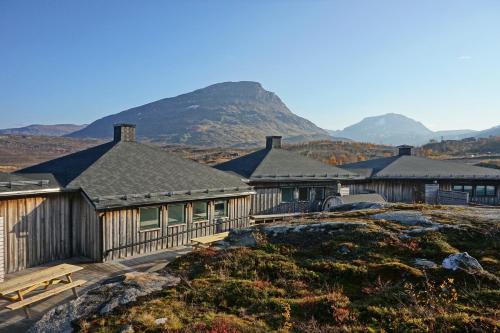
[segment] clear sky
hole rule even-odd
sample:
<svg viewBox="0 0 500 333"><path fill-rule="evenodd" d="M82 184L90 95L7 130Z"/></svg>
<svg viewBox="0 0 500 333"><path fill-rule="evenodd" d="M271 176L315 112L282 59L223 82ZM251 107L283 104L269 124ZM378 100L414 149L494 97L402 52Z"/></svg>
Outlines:
<svg viewBox="0 0 500 333"><path fill-rule="evenodd" d="M401 113L418 120L434 130L466 128L479 129L500 125L500 0L427 0L247 1L100 1L38 1L0 0L0 128L13 127L34 123L87 123L103 116L159 99L180 94L218 82L248 80L261 82L265 88L278 94L292 111L311 120L323 128L340 129L365 117L390 112Z"/></svg>

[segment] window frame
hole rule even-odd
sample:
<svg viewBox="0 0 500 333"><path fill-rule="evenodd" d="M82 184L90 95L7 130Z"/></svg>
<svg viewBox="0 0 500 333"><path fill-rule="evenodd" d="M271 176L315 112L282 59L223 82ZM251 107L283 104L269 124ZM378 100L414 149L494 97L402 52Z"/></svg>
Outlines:
<svg viewBox="0 0 500 333"><path fill-rule="evenodd" d="M301 202L310 202L311 200L311 188L309 187L299 187L298 190L298 201ZM301 190L306 190L307 195L307 199L305 200L301 200Z"/></svg>
<svg viewBox="0 0 500 333"><path fill-rule="evenodd" d="M214 200L214 219L228 219L229 217L229 200L227 199L220 199L218 200ZM222 216L217 216L217 208L216 210L217 203L221 203L219 202L223 202L225 203L224 208L224 215Z"/></svg>
<svg viewBox="0 0 500 333"><path fill-rule="evenodd" d="M167 226L169 227L173 227L187 224L187 213L186 215L187 209L187 204L185 203L173 203L167 205ZM172 206L182 206L183 210L183 220L182 222L172 223L170 220L170 214Z"/></svg>
<svg viewBox="0 0 500 333"><path fill-rule="evenodd" d="M208 201L194 201L192 204L192 219L193 223L206 222L209 220L209 213L210 205ZM205 212L205 216L203 219L199 219L195 218L195 205L201 203L205 204L206 209Z"/></svg>
<svg viewBox="0 0 500 333"><path fill-rule="evenodd" d="M142 232L152 231L156 230L161 229L161 207L157 206L149 206L147 207L139 207L139 231ZM157 218L156 216L157 223L156 225L149 227L144 227L142 223L147 221L142 221L142 211L145 210L153 210L151 209L156 209L157 213ZM148 221L153 221L152 219Z"/></svg>
<svg viewBox="0 0 500 333"><path fill-rule="evenodd" d="M281 189L281 202L284 203L292 203L296 201L295 198L295 188L293 187L284 187L282 188ZM285 191L286 190L291 190L291 200L284 200L283 191Z"/></svg>

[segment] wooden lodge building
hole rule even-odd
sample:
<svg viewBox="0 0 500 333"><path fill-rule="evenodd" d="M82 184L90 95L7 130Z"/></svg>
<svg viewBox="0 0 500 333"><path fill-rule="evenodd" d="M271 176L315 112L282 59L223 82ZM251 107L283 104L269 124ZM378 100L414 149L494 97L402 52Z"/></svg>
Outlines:
<svg viewBox="0 0 500 333"><path fill-rule="evenodd" d="M463 192L468 194L468 202L489 205L500 205L500 170L470 165L464 163L445 160L436 160L413 156L413 147L405 145L398 147L399 153L395 156L342 165L342 167L358 174L364 178L349 183L350 193L355 194L373 192L381 194L387 200L393 202L426 202L426 188L434 186L442 191Z"/></svg>
<svg viewBox="0 0 500 333"><path fill-rule="evenodd" d="M282 136L268 136L265 148L241 157L216 165L215 168L243 177L245 182L252 186L257 194L252 195L251 214L258 215L301 212L314 211L321 208L321 204L327 196L340 194L342 190L341 183L352 181L360 177L355 173L282 149Z"/></svg>
<svg viewBox="0 0 500 333"><path fill-rule="evenodd" d="M158 148L135 142L135 125L115 125L113 141L21 170L14 174L0 174L0 280L4 272L10 273L51 261L76 256L84 256L96 261L103 261L156 251L162 249L189 243L191 238L217 233L249 224L250 195L254 193L249 184L242 182L240 178L206 166L174 156Z"/></svg>

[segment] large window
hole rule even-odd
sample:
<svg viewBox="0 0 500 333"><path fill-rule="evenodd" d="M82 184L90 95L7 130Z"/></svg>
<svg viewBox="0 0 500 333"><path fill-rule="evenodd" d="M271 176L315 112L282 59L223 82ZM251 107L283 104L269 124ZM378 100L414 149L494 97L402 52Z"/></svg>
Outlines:
<svg viewBox="0 0 500 333"><path fill-rule="evenodd" d="M469 193L469 197L472 197L473 195L473 186L469 185L453 185L452 188L453 192L454 191L466 192Z"/></svg>
<svg viewBox="0 0 500 333"><path fill-rule="evenodd" d="M139 209L140 217L140 231L144 230L155 229L160 227L160 217L159 208L157 207L144 207L146 208L141 208Z"/></svg>
<svg viewBox="0 0 500 333"><path fill-rule="evenodd" d="M215 201L214 206L215 218L224 218L228 217L228 201L226 200L217 200L219 201Z"/></svg>
<svg viewBox="0 0 500 333"><path fill-rule="evenodd" d="M186 213L185 215L186 208L185 204L171 204L169 205L168 206L168 225L177 225L186 223Z"/></svg>
<svg viewBox="0 0 500 333"><path fill-rule="evenodd" d="M294 200L294 188L282 188L281 190L282 198L282 202L293 202Z"/></svg>
<svg viewBox="0 0 500 333"><path fill-rule="evenodd" d="M491 185L487 185L486 188L486 196L496 196L496 186Z"/></svg>
<svg viewBox="0 0 500 333"><path fill-rule="evenodd" d="M323 187L315 187L317 188L313 188L314 196L313 200L324 200L325 198L325 188Z"/></svg>
<svg viewBox="0 0 500 333"><path fill-rule="evenodd" d="M453 191L458 191L470 193L469 194L470 197L474 196L478 197L491 196L496 196L496 186L492 185L478 185L474 186L470 185L453 185L452 187Z"/></svg>
<svg viewBox="0 0 500 333"><path fill-rule="evenodd" d="M299 201L310 201L310 188L305 187L301 187L300 189L299 187Z"/></svg>
<svg viewBox="0 0 500 333"><path fill-rule="evenodd" d="M496 196L496 187L492 185L477 185L475 188L475 196L481 197L482 196Z"/></svg>
<svg viewBox="0 0 500 333"><path fill-rule="evenodd" d="M208 220L208 202L202 201L198 202L194 202L193 205L193 221L195 222L204 221Z"/></svg>

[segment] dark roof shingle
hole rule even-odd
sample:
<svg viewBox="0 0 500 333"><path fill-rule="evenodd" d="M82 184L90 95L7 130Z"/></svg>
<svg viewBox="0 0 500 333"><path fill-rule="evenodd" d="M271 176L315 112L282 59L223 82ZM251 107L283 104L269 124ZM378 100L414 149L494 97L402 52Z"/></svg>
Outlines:
<svg viewBox="0 0 500 333"><path fill-rule="evenodd" d="M96 208L105 208L145 203L175 201L186 196L192 200L199 198L226 196L232 194L236 195L250 191L249 186L242 181L241 177L237 177L198 163L175 156L158 148L136 142L129 142L122 141L108 143L31 167L20 171L23 175L36 172L52 172L57 180L68 189L82 189L93 202Z"/></svg>
<svg viewBox="0 0 500 333"><path fill-rule="evenodd" d="M496 179L500 180L500 170L486 168L448 160L436 160L414 156L396 156L371 160L343 165L343 167L354 172L359 172L376 179L400 178L415 179Z"/></svg>
<svg viewBox="0 0 500 333"><path fill-rule="evenodd" d="M357 174L301 155L297 153L292 152L279 148L272 148L270 149L263 149L252 153L215 166L217 169L237 174L246 178L252 181L263 181L304 180L318 180L341 179L347 179L358 178Z"/></svg>

